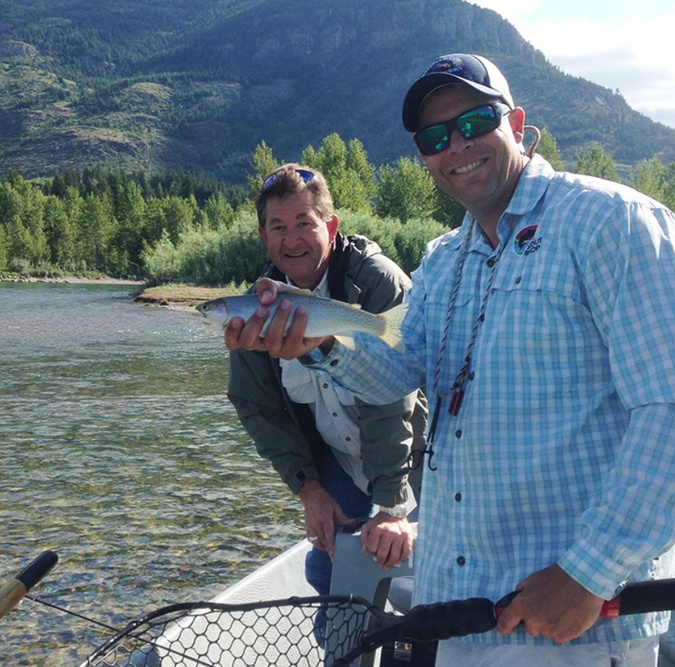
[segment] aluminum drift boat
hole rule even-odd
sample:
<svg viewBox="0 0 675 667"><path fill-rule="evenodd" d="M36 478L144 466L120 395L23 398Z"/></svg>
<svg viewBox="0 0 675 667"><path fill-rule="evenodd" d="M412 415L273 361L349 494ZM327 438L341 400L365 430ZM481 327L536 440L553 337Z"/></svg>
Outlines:
<svg viewBox="0 0 675 667"><path fill-rule="evenodd" d="M199 665L237 667L264 667L268 665L318 667L326 664L355 667L433 666L433 655L426 650L415 655L415 645L405 640L410 634L388 632L395 625L413 629L412 637L426 639L487 631L494 627L501 604L481 599L437 605L417 626L411 623L416 611L404 615L384 614L380 609L409 605L405 592L411 589L413 559L390 573L383 572L361 549L358 536L343 533L338 536L331 594L347 601L342 607L333 607L333 598L309 599L314 593L304 579L304 558L311 545L303 541L214 598L211 606L226 605L226 609L180 609L176 619L142 648L129 651L122 642L122 652L107 661L86 661L85 665L111 665L117 667L191 667ZM630 585L620 597L606 605L606 613L634 613L675 607L675 580ZM357 640L346 634L328 634L327 640L317 636L315 620L320 610L329 613L326 627L337 626L343 614L361 605L366 612L360 618L375 622L375 630L367 632L369 647L385 646L378 651L357 655L363 648L353 644L361 641L366 621L357 619ZM663 638L659 667L674 667L673 644L669 635ZM451 633L443 635L444 629L424 631L435 624L435 616L445 614L445 607L451 607ZM294 613L309 610L309 615L293 617L287 607ZM231 623L229 619L241 613L254 615L238 616L239 621ZM343 594L358 594L358 599L345 598ZM209 614L218 614L214 620Z"/></svg>

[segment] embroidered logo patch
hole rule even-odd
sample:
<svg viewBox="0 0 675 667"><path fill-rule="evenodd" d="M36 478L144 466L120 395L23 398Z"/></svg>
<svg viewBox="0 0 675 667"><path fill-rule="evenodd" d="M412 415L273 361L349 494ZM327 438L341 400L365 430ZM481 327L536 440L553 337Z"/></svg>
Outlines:
<svg viewBox="0 0 675 667"><path fill-rule="evenodd" d="M535 238L535 234L538 228L535 224L524 228L517 233L514 242L514 251L519 256L528 255L538 250L541 245L541 237Z"/></svg>

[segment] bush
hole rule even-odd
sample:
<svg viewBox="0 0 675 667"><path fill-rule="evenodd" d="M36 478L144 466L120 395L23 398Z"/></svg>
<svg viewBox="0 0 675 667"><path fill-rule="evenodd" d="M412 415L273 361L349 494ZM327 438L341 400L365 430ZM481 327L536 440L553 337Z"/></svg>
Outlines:
<svg viewBox="0 0 675 667"><path fill-rule="evenodd" d="M409 274L419 266L426 246L429 241L447 232L449 228L441 223L433 220L412 219L405 223L389 218L383 219L372 215L341 211L338 216L341 221L340 229L345 233L361 234L378 243L382 249L384 254L401 266L404 271Z"/></svg>
<svg viewBox="0 0 675 667"><path fill-rule="evenodd" d="M144 252L144 259L147 277L152 284L167 282L187 282L199 285L213 286L231 283L239 284L254 281L266 268L268 264L267 254L257 232L257 222L254 216L247 214L237 219L228 226L214 230L190 229L181 233L175 246L165 234L155 247Z"/></svg>

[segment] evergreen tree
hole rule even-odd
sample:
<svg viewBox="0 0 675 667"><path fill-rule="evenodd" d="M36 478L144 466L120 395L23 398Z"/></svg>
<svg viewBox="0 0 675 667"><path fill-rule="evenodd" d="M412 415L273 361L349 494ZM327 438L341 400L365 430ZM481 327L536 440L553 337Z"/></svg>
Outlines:
<svg viewBox="0 0 675 667"><path fill-rule="evenodd" d="M326 179L336 209L344 208L355 211L370 212L371 208L370 200L374 191L374 172L370 169L362 144L356 140L349 145L354 151L354 155L350 157L350 150L337 133L326 136L317 152L310 146L303 152L301 162L320 171Z"/></svg>
<svg viewBox="0 0 675 667"><path fill-rule="evenodd" d="M668 193L667 170L656 157L651 159L640 162L630 179L629 184L636 189L660 202L665 204L668 197Z"/></svg>
<svg viewBox="0 0 675 667"><path fill-rule="evenodd" d="M397 167L386 166L382 167L379 172L380 180L375 211L377 215L384 218L389 217L399 220L404 223L413 218L432 218L437 202L434 182L426 168L416 159L404 157L399 159Z"/></svg>
<svg viewBox="0 0 675 667"><path fill-rule="evenodd" d="M541 137L536 152L538 153L548 161L555 170L560 171L564 170L564 164L560 155L555 138L546 127L541 130Z"/></svg>
<svg viewBox="0 0 675 667"><path fill-rule="evenodd" d="M612 181L619 182L618 174L615 162L612 156L606 153L602 147L598 142L592 142L590 146L578 154L575 172L580 174L584 174L606 179Z"/></svg>
<svg viewBox="0 0 675 667"><path fill-rule="evenodd" d="M117 224L111 240L110 255L109 261L114 265L117 275L124 275L135 276L139 274L145 233L145 211L146 205L142 195L141 187L135 181L123 180L112 189L115 193L114 216Z"/></svg>
<svg viewBox="0 0 675 667"><path fill-rule="evenodd" d="M204 211L207 221L208 228L214 230L231 226L234 219L235 212L229 201L221 194L218 193L209 198L205 204Z"/></svg>
<svg viewBox="0 0 675 667"><path fill-rule="evenodd" d="M80 200L79 195L71 186L65 189L63 199L51 194L47 199L44 208L44 227L50 251L49 261L55 267L74 268L76 259L76 242L74 225Z"/></svg>
<svg viewBox="0 0 675 667"><path fill-rule="evenodd" d="M107 195L100 196L90 193L84 199L80 208L77 220L76 253L78 263L91 269L114 275L114 263L111 259L110 244L115 231L116 224L114 219L112 203Z"/></svg>
<svg viewBox="0 0 675 667"><path fill-rule="evenodd" d="M44 265L49 261L50 253L46 235L44 230L43 207L45 197L41 190L19 176L15 176L8 180L0 187L0 219L5 228L5 240L9 264L19 265L36 266Z"/></svg>
<svg viewBox="0 0 675 667"><path fill-rule="evenodd" d="M362 184L365 196L370 200L374 198L377 192L376 173L375 167L369 162L367 153L362 143L359 139L353 139L349 141L346 162L346 167L348 171L353 171Z"/></svg>
<svg viewBox="0 0 675 667"><path fill-rule="evenodd" d="M253 171L253 175L247 175L249 190L253 199L261 189L264 178L273 171L280 165L274 157L271 149L263 140L256 148L252 157L251 164Z"/></svg>
<svg viewBox="0 0 675 667"><path fill-rule="evenodd" d="M675 160L666 168L666 190L664 200L665 205L671 210L675 211Z"/></svg>

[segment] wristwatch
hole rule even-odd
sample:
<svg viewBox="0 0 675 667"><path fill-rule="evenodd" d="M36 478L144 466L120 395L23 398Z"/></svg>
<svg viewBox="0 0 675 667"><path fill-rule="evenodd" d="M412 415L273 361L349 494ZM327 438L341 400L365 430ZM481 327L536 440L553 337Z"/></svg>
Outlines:
<svg viewBox="0 0 675 667"><path fill-rule="evenodd" d="M396 518L404 518L407 516L408 512L406 505L401 504L391 507L379 506L379 511L384 512Z"/></svg>

